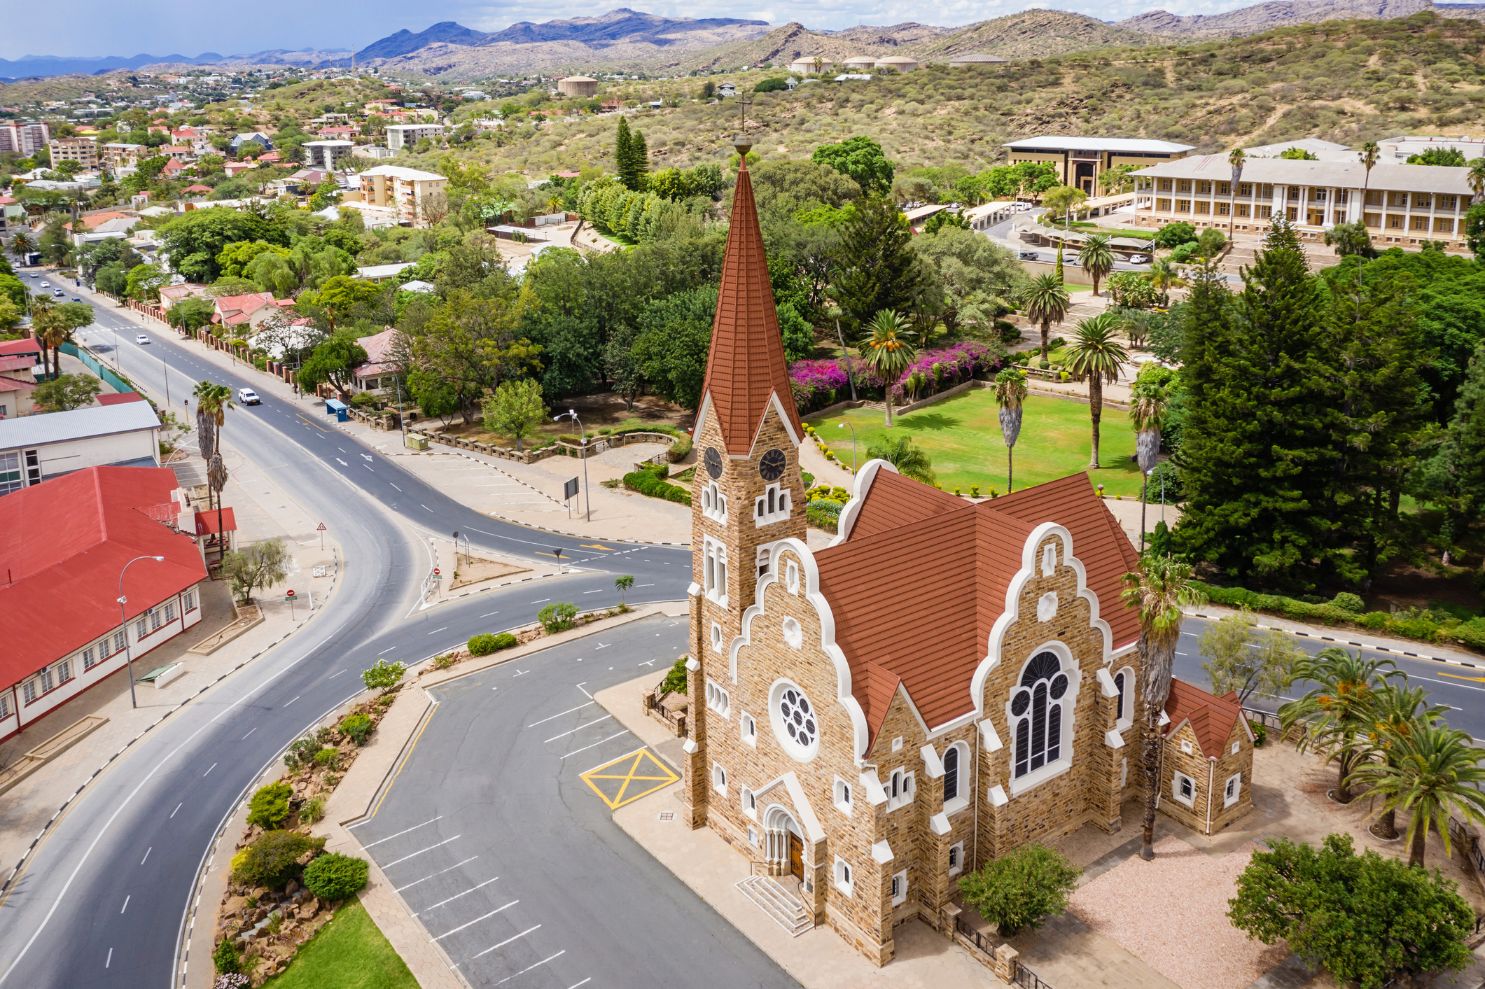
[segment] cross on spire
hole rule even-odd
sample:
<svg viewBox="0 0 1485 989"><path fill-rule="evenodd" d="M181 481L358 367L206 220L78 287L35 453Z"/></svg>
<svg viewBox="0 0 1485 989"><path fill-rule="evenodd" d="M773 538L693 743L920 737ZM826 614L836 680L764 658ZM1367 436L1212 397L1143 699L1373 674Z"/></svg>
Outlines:
<svg viewBox="0 0 1485 989"><path fill-rule="evenodd" d="M740 110L740 133L745 135L747 128L747 110L753 104L753 100L745 93L738 97L738 102Z"/></svg>

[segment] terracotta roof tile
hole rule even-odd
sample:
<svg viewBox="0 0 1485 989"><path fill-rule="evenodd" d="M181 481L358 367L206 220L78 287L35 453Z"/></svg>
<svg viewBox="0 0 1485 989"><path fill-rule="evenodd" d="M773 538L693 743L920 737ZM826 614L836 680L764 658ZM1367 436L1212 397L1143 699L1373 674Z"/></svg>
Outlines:
<svg viewBox="0 0 1485 989"><path fill-rule="evenodd" d="M1234 728L1242 716L1242 707L1237 694L1232 692L1220 697L1178 678L1172 678L1171 690L1164 709L1170 721L1166 734L1172 734L1183 723L1189 721L1206 757L1219 758Z"/></svg>
<svg viewBox="0 0 1485 989"><path fill-rule="evenodd" d="M771 396L776 394L796 435L803 435L788 374L750 177L744 163L737 177L730 229L723 262L717 309L714 320L703 396L708 396L716 413L728 452L739 457L748 453Z"/></svg>

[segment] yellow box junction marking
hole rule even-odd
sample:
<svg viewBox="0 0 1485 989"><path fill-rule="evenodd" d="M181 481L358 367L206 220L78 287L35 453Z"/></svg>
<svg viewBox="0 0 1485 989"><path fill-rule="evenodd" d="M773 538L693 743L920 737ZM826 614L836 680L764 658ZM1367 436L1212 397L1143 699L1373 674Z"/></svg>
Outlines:
<svg viewBox="0 0 1485 989"><path fill-rule="evenodd" d="M681 778L671 768L658 759L645 747L582 773L581 778L610 809L614 810L677 782Z"/></svg>

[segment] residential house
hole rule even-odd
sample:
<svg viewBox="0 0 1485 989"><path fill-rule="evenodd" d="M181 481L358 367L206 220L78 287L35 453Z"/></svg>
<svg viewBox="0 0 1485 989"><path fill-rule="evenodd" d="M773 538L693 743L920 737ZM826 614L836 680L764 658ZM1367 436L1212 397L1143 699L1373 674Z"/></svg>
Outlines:
<svg viewBox="0 0 1485 989"><path fill-rule="evenodd" d="M1254 748L1254 737L1236 692L1219 697L1192 684L1174 678L1162 721L1163 733L1160 810L1200 834L1211 835L1222 830L1252 809L1251 786Z"/></svg>
<svg viewBox="0 0 1485 989"><path fill-rule="evenodd" d="M241 155L247 153L261 154L274 148L271 140L264 132L240 132L231 139L228 150L234 155Z"/></svg>
<svg viewBox="0 0 1485 989"><path fill-rule="evenodd" d="M124 406L106 407L94 406L0 421L0 496L5 496L79 470L97 466L159 466L159 419L148 403L132 403Z"/></svg>
<svg viewBox="0 0 1485 989"><path fill-rule="evenodd" d="M188 298L211 298L211 290L207 286L194 283L185 282L162 287L159 291L159 308L166 313L178 303Z"/></svg>
<svg viewBox="0 0 1485 989"><path fill-rule="evenodd" d="M136 168L139 160L147 151L144 145L122 142L110 142L100 146L100 158L102 166L116 176L129 173Z"/></svg>
<svg viewBox="0 0 1485 989"><path fill-rule="evenodd" d="M354 143L347 139L323 139L303 143L304 162L308 167L321 169L327 172L333 172L346 167Z"/></svg>
<svg viewBox="0 0 1485 989"><path fill-rule="evenodd" d="M34 411L33 393L37 385L42 363L42 346L35 338L26 337L16 340L0 341L0 420L28 415Z"/></svg>
<svg viewBox="0 0 1485 989"><path fill-rule="evenodd" d="M79 247L86 243L110 239L125 239L140 221L139 215L133 211L107 209L80 214L77 221L67 223L64 228L68 230L74 245Z"/></svg>
<svg viewBox="0 0 1485 989"><path fill-rule="evenodd" d="M1005 143L1010 164L1026 161L1048 163L1054 167L1059 182L1078 188L1090 197L1100 194L1099 179L1105 171L1122 166L1145 166L1169 160L1182 158L1193 150L1193 146L1158 140L1110 137L1090 137L1046 135Z"/></svg>
<svg viewBox="0 0 1485 989"><path fill-rule="evenodd" d="M26 213L25 209L16 198L0 193L0 230L7 230L11 224L24 223L26 218Z"/></svg>
<svg viewBox="0 0 1485 989"><path fill-rule="evenodd" d="M367 360L353 369L353 390L370 392L391 391L397 388L397 379L401 372L400 364L393 357L400 331L393 327L389 327L374 335L361 338L358 342L366 352Z"/></svg>
<svg viewBox="0 0 1485 989"><path fill-rule="evenodd" d="M230 179L248 170L254 169L258 167L258 163L250 160L242 161L228 161L224 163L223 167L225 175Z"/></svg>
<svg viewBox="0 0 1485 989"><path fill-rule="evenodd" d="M232 296L222 296L215 299L215 311L212 322L230 330L233 336L244 336L248 333L259 328L264 322L284 308L292 305L292 300L276 300L271 292L258 292Z"/></svg>

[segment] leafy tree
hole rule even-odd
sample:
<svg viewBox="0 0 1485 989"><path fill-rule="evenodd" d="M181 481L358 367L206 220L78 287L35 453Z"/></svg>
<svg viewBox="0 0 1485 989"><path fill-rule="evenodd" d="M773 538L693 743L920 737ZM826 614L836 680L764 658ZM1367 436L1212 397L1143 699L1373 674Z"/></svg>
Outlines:
<svg viewBox="0 0 1485 989"><path fill-rule="evenodd" d="M1202 231L1197 240L1196 253L1205 258L1214 258L1218 256L1226 245L1226 237L1218 228L1209 228Z"/></svg>
<svg viewBox="0 0 1485 989"><path fill-rule="evenodd" d="M169 283L170 275L156 264L147 263L138 265L128 271L125 282L125 295L130 299L141 302L157 302L159 289Z"/></svg>
<svg viewBox="0 0 1485 989"><path fill-rule="evenodd" d="M711 337L711 327L717 304L717 288L712 284L672 294L647 305L638 318L638 333L633 346L634 358L641 375L659 395L688 409L696 409L700 400Z"/></svg>
<svg viewBox="0 0 1485 989"><path fill-rule="evenodd" d="M970 221L960 213L943 210L930 217L924 225L923 234L935 234L945 229L956 229L971 230Z"/></svg>
<svg viewBox="0 0 1485 989"><path fill-rule="evenodd" d="M8 296L0 292L0 332L9 332L19 325L24 316L22 309L15 304Z"/></svg>
<svg viewBox="0 0 1485 989"><path fill-rule="evenodd" d="M1099 469L1099 447L1103 384L1117 382L1122 371L1128 362L1127 350L1114 339L1119 323L1116 315L1106 311L1095 316L1080 321L1068 346L1066 368L1075 380L1088 382L1092 436L1090 468Z"/></svg>
<svg viewBox="0 0 1485 989"><path fill-rule="evenodd" d="M223 560L223 570L241 604L250 604L253 591L257 589L266 589L284 580L287 576L288 552L282 539L276 538L254 543L243 549L227 553Z"/></svg>
<svg viewBox="0 0 1485 989"><path fill-rule="evenodd" d="M89 375L79 374L64 374L37 385L32 395L34 403L49 412L66 411L91 405L101 389L101 381Z"/></svg>
<svg viewBox="0 0 1485 989"><path fill-rule="evenodd" d="M214 207L189 211L165 224L160 230L162 252L168 255L175 270L191 281L207 284L215 281L220 274L218 256L226 245L236 242L261 240L281 245L287 242L286 234L255 213L223 207Z"/></svg>
<svg viewBox="0 0 1485 989"><path fill-rule="evenodd" d="M1325 231L1323 237L1325 245L1333 247L1338 255L1343 258L1351 256L1374 257L1375 253L1369 234L1364 224L1359 221L1355 223L1340 223Z"/></svg>
<svg viewBox="0 0 1485 989"><path fill-rule="evenodd" d="M0 298L8 299L19 309L25 309L27 302L27 289L20 279L10 273L0 273Z"/></svg>
<svg viewBox="0 0 1485 989"><path fill-rule="evenodd" d="M1448 475L1446 508L1462 527L1478 517L1485 508L1485 343L1481 343L1471 361L1439 454L1441 470Z"/></svg>
<svg viewBox="0 0 1485 989"><path fill-rule="evenodd" d="M297 380L302 388L312 391L326 382L336 389L342 398L347 398L353 379L353 369L367 361L367 353L352 331L341 330L317 344L307 359L303 361L297 373Z"/></svg>
<svg viewBox="0 0 1485 989"><path fill-rule="evenodd" d="M621 598L621 608L627 607L625 600L625 594L634 587L635 581L633 575L622 575L615 578L615 587Z"/></svg>
<svg viewBox="0 0 1485 989"><path fill-rule="evenodd" d="M1443 721L1447 707L1428 705L1428 696L1423 688L1391 684L1373 693L1368 713L1370 727L1366 736L1366 751L1362 757L1361 766L1373 760L1387 763L1394 775L1405 772L1402 762L1410 756L1405 742L1425 726ZM1380 838L1395 839L1399 837L1396 828L1396 806L1385 806L1373 830Z"/></svg>
<svg viewBox="0 0 1485 989"><path fill-rule="evenodd" d="M435 394L451 395L465 423L472 423L484 392L497 386L501 380L530 373L538 366L540 347L520 335L521 307L514 285L503 275L491 291L454 288L429 317L421 333L412 337L413 367L429 376L409 374L409 383L420 403Z"/></svg>
<svg viewBox="0 0 1485 989"><path fill-rule="evenodd" d="M1060 853L1039 844L1028 844L993 859L978 871L961 877L958 884L966 904L976 910L984 919L997 925L1001 934L1010 937L1023 930L1037 928L1045 918L1065 912L1081 871Z"/></svg>
<svg viewBox="0 0 1485 989"><path fill-rule="evenodd" d="M1457 167L1464 167L1468 164L1465 154L1456 147L1431 147L1410 156L1406 159L1406 164Z"/></svg>
<svg viewBox="0 0 1485 989"><path fill-rule="evenodd" d="M1485 202L1477 202L1467 209L1465 220L1465 238L1468 245L1478 260L1485 261Z"/></svg>
<svg viewBox="0 0 1485 989"><path fill-rule="evenodd" d="M632 191L642 190L644 173L639 158L639 150L636 146L635 137L629 125L627 117L621 115L617 125L614 152L617 175L620 183L626 188Z"/></svg>
<svg viewBox="0 0 1485 989"><path fill-rule="evenodd" d="M518 451L521 447L523 438L538 424L546 419L546 410L539 381L527 378L502 382L493 393L484 399L482 409L484 425L489 431L513 437Z"/></svg>
<svg viewBox="0 0 1485 989"><path fill-rule="evenodd" d="M1013 492L1013 450L1020 433L1023 415L1023 404L1028 391L1025 371L1014 367L1007 367L999 371L994 381L999 420L1005 445L1007 449L1007 493Z"/></svg>
<svg viewBox="0 0 1485 989"><path fill-rule="evenodd" d="M127 297L127 283L128 271L119 262L113 262L102 266L94 274L94 286L98 291L116 298Z"/></svg>
<svg viewBox="0 0 1485 989"><path fill-rule="evenodd" d="M1194 242L1198 239L1194 226L1190 223L1183 221L1177 221L1163 225L1156 233L1153 239L1157 247L1171 249L1185 243Z"/></svg>
<svg viewBox="0 0 1485 989"><path fill-rule="evenodd" d="M778 305L776 311L786 360L790 363L810 358L814 355L816 347L814 328L798 311L793 304L785 302Z"/></svg>
<svg viewBox="0 0 1485 989"><path fill-rule="evenodd" d="M1061 185L1046 191L1042 196L1042 204L1046 209L1048 218L1060 222L1071 221L1081 210L1088 197L1082 190L1071 186Z"/></svg>
<svg viewBox="0 0 1485 989"><path fill-rule="evenodd" d="M1109 235L1095 235L1088 236L1080 256L1080 264L1084 271L1088 273L1093 283L1093 295L1097 297L1100 283L1113 269L1115 257L1111 248Z"/></svg>
<svg viewBox="0 0 1485 989"><path fill-rule="evenodd" d="M1162 789L1160 775L1162 739L1159 720L1169 698L1175 652L1179 639L1184 607L1199 603L1203 595L1192 582L1192 566L1173 557L1147 554L1141 558L1138 570L1124 575L1123 603L1138 611L1140 625L1139 654L1144 670L1141 694L1144 716L1141 757L1146 799L1140 857L1147 861L1154 858L1154 833L1157 804Z"/></svg>
<svg viewBox="0 0 1485 989"><path fill-rule="evenodd" d="M754 85L753 90L756 93L763 93L783 91L788 90L788 83L786 77L769 77L759 81Z"/></svg>
<svg viewBox="0 0 1485 989"><path fill-rule="evenodd" d="M211 299L199 297L188 297L175 303L168 312L167 317L170 325L182 330L193 331L209 324L215 312L215 306Z"/></svg>
<svg viewBox="0 0 1485 989"><path fill-rule="evenodd" d="M917 349L908 338L910 333L906 319L897 313L889 310L882 310L875 315L868 328L870 334L861 346L862 356L883 383L885 395L885 424L889 428L893 425L892 410L894 391L898 389L901 377L914 358Z"/></svg>
<svg viewBox="0 0 1485 989"><path fill-rule="evenodd" d="M1328 835L1320 848L1282 838L1269 841L1267 849L1257 851L1237 881L1237 894L1229 903L1228 916L1234 926L1268 945L1282 943L1309 964L1325 970L1340 982L1368 989L1382 989L1399 977L1465 967L1471 956L1464 940L1474 927L1473 909L1439 873L1413 869L1369 850L1357 856L1350 835Z"/></svg>
<svg viewBox="0 0 1485 989"><path fill-rule="evenodd" d="M935 477L930 458L926 452L915 444L911 437L900 435L886 437L868 447L867 458L884 460L891 464L903 475L930 485L934 483Z"/></svg>
<svg viewBox="0 0 1485 989"><path fill-rule="evenodd" d="M1010 302L1022 292L1029 279L1012 252L971 230L947 226L934 233L927 233L913 240L912 248L925 263L927 287L921 296L928 311L942 320L946 331L952 334L966 328L989 331L995 320L1013 308Z"/></svg>
<svg viewBox="0 0 1485 989"><path fill-rule="evenodd" d="M1062 281L1052 274L1044 274L1035 277L1024 290L1019 300L1020 305L1027 318L1038 324L1041 335L1041 353L1043 361L1047 360L1050 344L1050 328L1053 323L1061 323L1068 313L1070 306L1070 298Z"/></svg>
<svg viewBox="0 0 1485 989"><path fill-rule="evenodd" d="M1279 714L1285 731L1297 725L1303 728L1299 749L1316 749L1338 765L1338 780L1335 797L1339 803L1351 801L1350 777L1363 752L1362 740L1371 725L1370 712L1376 694L1401 675L1390 660L1365 658L1338 647L1329 647L1294 664L1293 678L1315 684L1303 696L1280 707Z"/></svg>
<svg viewBox="0 0 1485 989"><path fill-rule="evenodd" d="M1242 609L1220 619L1204 631L1199 641L1200 652L1206 659L1203 666L1209 676L1213 692L1220 696L1234 691L1244 705L1252 694L1275 696L1290 683L1293 667L1304 655L1291 636L1273 629L1259 631L1250 613Z"/></svg>
<svg viewBox="0 0 1485 989"><path fill-rule="evenodd" d="M1299 147L1290 147L1280 152L1278 157L1282 159L1293 160L1318 160L1318 156L1312 152Z"/></svg>
<svg viewBox="0 0 1485 989"><path fill-rule="evenodd" d="M838 143L822 145L816 148L811 156L811 161L825 164L854 180L865 194L884 195L891 190L894 172L893 166L887 159L880 145L869 137L859 135Z"/></svg>
<svg viewBox="0 0 1485 989"><path fill-rule="evenodd" d="M384 693L389 693L399 685L405 673L406 666L400 662L388 662L384 659L378 659L374 665L362 671L362 679L365 686L368 690L379 690Z"/></svg>
<svg viewBox="0 0 1485 989"><path fill-rule="evenodd" d="M1441 836L1446 856L1450 848L1450 817L1473 823L1485 823L1485 768L1480 762L1482 754L1467 732L1436 722L1417 725L1415 729L1394 739L1389 758L1362 764L1353 771L1347 781L1367 787L1369 799L1380 800L1384 811L1406 811L1410 816L1405 838L1410 848L1409 866L1423 867L1427 834L1431 830Z"/></svg>

